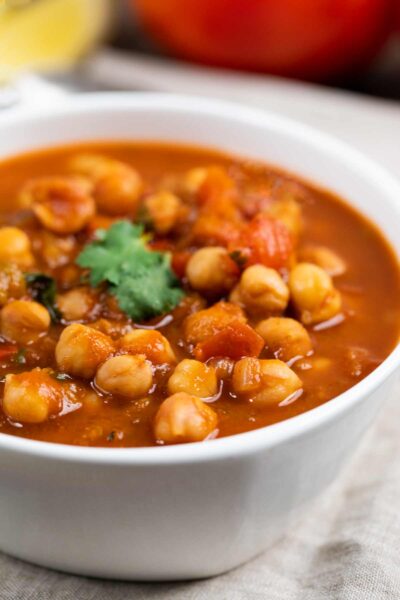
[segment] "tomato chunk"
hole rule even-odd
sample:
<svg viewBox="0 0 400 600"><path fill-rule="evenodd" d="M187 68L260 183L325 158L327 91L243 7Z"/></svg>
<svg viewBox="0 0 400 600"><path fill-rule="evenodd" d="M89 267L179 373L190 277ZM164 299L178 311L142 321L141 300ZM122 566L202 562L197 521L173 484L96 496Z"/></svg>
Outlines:
<svg viewBox="0 0 400 600"><path fill-rule="evenodd" d="M293 250L293 240L288 229L283 223L262 214L257 214L242 230L237 241L234 241L229 248L232 252L238 253L243 259L244 266L249 266L255 264L262 264L268 267L279 269L283 268L287 266Z"/></svg>
<svg viewBox="0 0 400 600"><path fill-rule="evenodd" d="M192 255L191 251L179 251L172 254L171 266L173 270L177 277L181 279L185 276L187 263L188 263Z"/></svg>
<svg viewBox="0 0 400 600"><path fill-rule="evenodd" d="M246 322L246 318L244 313L240 306L236 304L221 301L209 308L195 312L187 317L184 322L184 335L187 342L194 345L205 341L209 338L215 335L226 327L238 322Z"/></svg>
<svg viewBox="0 0 400 600"><path fill-rule="evenodd" d="M151 250L161 252L172 252L174 247L170 240L163 238L164 239L159 239L151 240L148 244L148 246Z"/></svg>
<svg viewBox="0 0 400 600"><path fill-rule="evenodd" d="M194 225L192 233L194 241L201 244L228 246L234 244L239 237L240 231L238 224L214 215L207 215L205 214L200 216Z"/></svg>
<svg viewBox="0 0 400 600"><path fill-rule="evenodd" d="M240 229L242 225L242 220L238 204L238 192L234 182L223 168L219 167L209 167L207 175L198 192L198 196L199 212L197 220L193 228L193 237L196 242L203 244L214 244L226 246L238 238Z"/></svg>
<svg viewBox="0 0 400 600"><path fill-rule="evenodd" d="M237 360L245 356L258 357L264 345L263 339L249 325L238 320L204 341L196 345L194 352L195 358L198 360L205 361L212 357L226 357Z"/></svg>

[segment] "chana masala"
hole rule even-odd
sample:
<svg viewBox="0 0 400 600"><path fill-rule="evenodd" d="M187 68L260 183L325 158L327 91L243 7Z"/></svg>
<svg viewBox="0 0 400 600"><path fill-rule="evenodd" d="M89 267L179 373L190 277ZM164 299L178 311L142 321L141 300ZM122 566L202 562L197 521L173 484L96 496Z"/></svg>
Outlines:
<svg viewBox="0 0 400 600"><path fill-rule="evenodd" d="M114 447L148 446L209 440L266 426L310 410L340 394L374 370L398 343L400 323L400 274L396 257L377 228L340 199L278 169L204 149L167 143L89 143L35 152L6 160L0 164L0 365L1 387L0 432L23 437L66 444Z"/></svg>

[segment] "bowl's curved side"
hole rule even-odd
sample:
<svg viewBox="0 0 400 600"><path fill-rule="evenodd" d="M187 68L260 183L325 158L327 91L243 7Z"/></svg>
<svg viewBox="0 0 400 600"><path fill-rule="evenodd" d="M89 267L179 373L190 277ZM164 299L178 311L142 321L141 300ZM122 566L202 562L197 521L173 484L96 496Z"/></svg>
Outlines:
<svg viewBox="0 0 400 600"><path fill-rule="evenodd" d="M190 463L139 466L130 464L118 465L80 464L66 460L62 465L50 458L17 454L10 450L0 452L0 478L3 484L0 499L0 548L9 554L48 567L89 576L138 580L178 580L212 576L228 570L248 560L270 546L297 520L310 501L329 485L349 458L374 417L383 399L391 391L392 379L337 418L309 431L308 435L289 439L273 447L263 448L236 457Z"/></svg>

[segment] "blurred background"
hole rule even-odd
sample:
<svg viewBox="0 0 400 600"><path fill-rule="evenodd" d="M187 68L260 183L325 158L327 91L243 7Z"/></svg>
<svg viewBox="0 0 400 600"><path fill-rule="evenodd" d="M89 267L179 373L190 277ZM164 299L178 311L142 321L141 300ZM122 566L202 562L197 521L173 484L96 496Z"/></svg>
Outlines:
<svg viewBox="0 0 400 600"><path fill-rule="evenodd" d="M227 69L231 72L256 74L256 80L274 81L276 77L290 78L392 99L400 99L400 0L0 0L0 81L3 88L26 72L41 72L53 80L84 88L157 88L157 77L162 78L173 66L180 73L207 73L211 76L216 74L215 69ZM211 72L202 68L188 65L211 66Z"/></svg>

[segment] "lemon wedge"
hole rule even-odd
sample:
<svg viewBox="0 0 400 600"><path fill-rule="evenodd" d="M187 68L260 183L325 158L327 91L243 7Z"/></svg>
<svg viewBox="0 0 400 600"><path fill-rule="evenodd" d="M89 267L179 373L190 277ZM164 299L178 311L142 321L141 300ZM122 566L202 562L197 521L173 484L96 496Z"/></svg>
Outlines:
<svg viewBox="0 0 400 600"><path fill-rule="evenodd" d="M111 21L111 10L112 0L24 0L24 2L11 0L0 0L0 80L7 80L22 71L29 70L47 71L68 68L83 54L87 51L104 35Z"/></svg>

